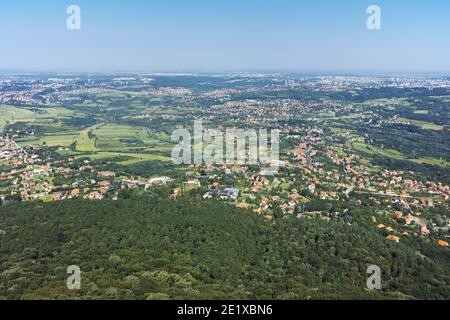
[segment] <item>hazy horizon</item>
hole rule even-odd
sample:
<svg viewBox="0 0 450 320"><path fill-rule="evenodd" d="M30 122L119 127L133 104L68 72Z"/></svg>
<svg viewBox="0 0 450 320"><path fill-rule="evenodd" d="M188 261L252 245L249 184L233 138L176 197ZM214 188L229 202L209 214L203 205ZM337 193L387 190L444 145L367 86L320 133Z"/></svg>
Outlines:
<svg viewBox="0 0 450 320"><path fill-rule="evenodd" d="M46 74L50 75L77 74L87 74L112 75L116 74L145 75L169 75L173 76L178 75L207 75L244 74L281 75L300 75L323 76L413 76L450 76L450 70L390 70L368 70L356 69L352 70L310 69L287 69L283 70L269 69L247 69L225 70L173 69L175 70L106 70L85 70L63 69L58 70L54 69L12 69L0 68L0 75L7 75Z"/></svg>

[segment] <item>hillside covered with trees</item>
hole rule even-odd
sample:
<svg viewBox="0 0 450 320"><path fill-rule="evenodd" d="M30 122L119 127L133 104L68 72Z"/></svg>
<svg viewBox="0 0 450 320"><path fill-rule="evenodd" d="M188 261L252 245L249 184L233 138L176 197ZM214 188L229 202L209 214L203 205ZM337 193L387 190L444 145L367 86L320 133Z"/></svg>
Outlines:
<svg viewBox="0 0 450 320"><path fill-rule="evenodd" d="M155 195L127 195L116 201L68 201L49 203L24 203L12 206L0 207L0 299L450 299L450 251L413 239L397 244L386 241L368 220L363 208L352 208L353 223L349 225L345 220L327 221L322 219L286 217L269 222L249 211L241 210L217 201L203 201L191 195L175 200ZM383 272L383 291L370 291L366 289L367 267L374 264L380 266ZM66 267L77 264L82 270L81 291L71 291L66 288Z"/></svg>

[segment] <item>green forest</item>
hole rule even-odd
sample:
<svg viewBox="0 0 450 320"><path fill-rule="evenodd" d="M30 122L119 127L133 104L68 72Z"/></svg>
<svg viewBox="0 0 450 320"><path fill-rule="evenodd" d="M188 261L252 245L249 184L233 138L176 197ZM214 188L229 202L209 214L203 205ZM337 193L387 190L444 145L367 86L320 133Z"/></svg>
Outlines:
<svg viewBox="0 0 450 320"><path fill-rule="evenodd" d="M400 244L388 242L369 221L366 208L351 208L353 223L349 224L344 219L331 222L315 218L298 219L292 216L279 218L269 222L249 211L239 209L220 202L200 200L193 194L175 200L165 197L165 190L159 190L146 195L122 194L118 201L88 201L82 200L45 203L36 202L0 207L0 299L138 299L142 300L197 299L450 299L450 252L421 240L408 239ZM367 267L376 264L382 269L382 291L366 290ZM67 268L71 265L79 265L82 271L81 290L70 291L66 288Z"/></svg>

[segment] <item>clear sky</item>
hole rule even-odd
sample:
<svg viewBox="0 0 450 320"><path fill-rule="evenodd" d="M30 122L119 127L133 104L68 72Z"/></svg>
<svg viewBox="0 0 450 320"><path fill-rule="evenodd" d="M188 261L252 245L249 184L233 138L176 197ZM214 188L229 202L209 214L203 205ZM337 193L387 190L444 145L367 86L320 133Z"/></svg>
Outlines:
<svg viewBox="0 0 450 320"><path fill-rule="evenodd" d="M0 70L56 71L208 71L273 70L299 71L304 70L340 70L344 71L369 70L392 71L450 71L450 0L258 0L70 0L0 0ZM82 30L70 32L66 27L66 8L72 4L80 5ZM366 28L367 6L375 4L381 8L382 30L372 32Z"/></svg>

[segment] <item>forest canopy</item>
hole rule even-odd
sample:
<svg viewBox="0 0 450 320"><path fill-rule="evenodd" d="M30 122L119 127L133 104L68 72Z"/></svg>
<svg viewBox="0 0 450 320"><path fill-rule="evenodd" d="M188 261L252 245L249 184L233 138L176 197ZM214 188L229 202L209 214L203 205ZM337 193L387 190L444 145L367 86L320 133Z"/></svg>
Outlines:
<svg viewBox="0 0 450 320"><path fill-rule="evenodd" d="M397 244L386 241L358 208L352 210L354 222L336 221L330 222L315 218L303 219L288 217L269 222L254 214L216 201L205 201L189 196L174 200L157 196L130 196L115 201L88 201L82 200L45 203L24 203L0 208L0 299L450 299L450 255L448 251L413 239ZM374 264L383 270L383 291L366 290L367 267ZM71 265L78 265L82 270L81 291L71 291L66 288L66 268Z"/></svg>

